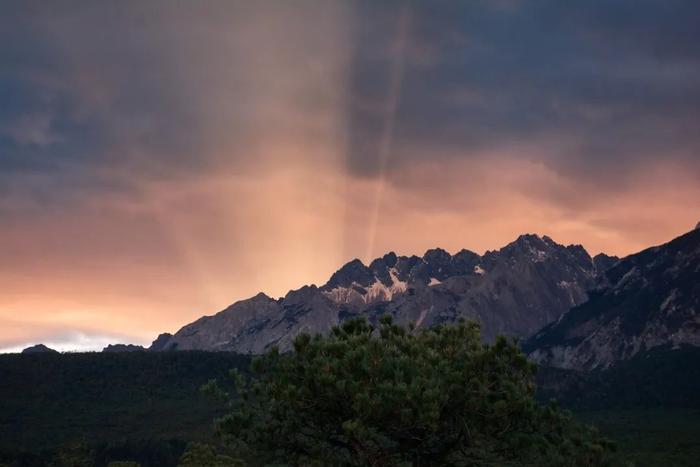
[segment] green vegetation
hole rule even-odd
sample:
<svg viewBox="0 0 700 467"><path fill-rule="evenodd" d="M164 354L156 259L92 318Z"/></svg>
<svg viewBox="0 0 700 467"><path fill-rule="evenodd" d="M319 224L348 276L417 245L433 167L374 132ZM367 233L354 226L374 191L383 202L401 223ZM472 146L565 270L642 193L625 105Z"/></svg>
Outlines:
<svg viewBox="0 0 700 467"><path fill-rule="evenodd" d="M587 423L595 424L603 434L614 439L618 447L618 465L632 465L636 467L696 467L700 458L700 409L683 409L638 408L634 409L610 409L576 413L578 418Z"/></svg>
<svg viewBox="0 0 700 467"><path fill-rule="evenodd" d="M221 445L212 420L230 412L225 404L202 394L198 388L211 379L217 379L225 392L232 392L233 386L227 385L229 369L236 368L245 375L249 365L249 358L227 353L183 352L160 353L141 352L120 354L70 354L0 355L0 466L76 466L80 465L111 466L175 467L179 464L210 466L237 465L238 452ZM613 465L644 467L696 465L700 454L700 394L698 380L700 349L683 348L678 350L662 349L642 355L612 370L585 375L544 369L537 374L541 400L557 397L563 406L574 410L578 420L598 426L603 435L616 441L618 449Z"/></svg>
<svg viewBox="0 0 700 467"><path fill-rule="evenodd" d="M294 352L285 355L273 351L253 362L254 378L237 377L237 397L233 399L233 411L218 423L234 449L244 457L248 465L443 466L484 466L527 465L550 466L593 466L608 465L610 446L596 431L576 422L568 415L552 407L541 407L534 399L534 367L514 344L501 337L492 345L482 344L478 326L472 323L410 332L392 323L390 317L384 317L378 330L360 319L347 321L326 337L302 335L294 341Z"/></svg>
<svg viewBox="0 0 700 467"><path fill-rule="evenodd" d="M199 387L212 378L225 379L231 368L247 370L249 358L229 353L189 352L163 353L135 352L123 353L0 355L0 463L14 461L19 465L38 466L57 461L57 452L67 453L80 451L97 465L104 466L113 461L137 461L145 466L175 466L190 440L212 442L215 438L213 419L224 414L224 404L202 394Z"/></svg>
<svg viewBox="0 0 700 467"><path fill-rule="evenodd" d="M539 396L543 401L554 397L563 405L577 411L606 410L612 408L700 408L700 348L689 346L675 348L664 346L640 353L630 360L621 362L611 369L583 373L557 369L541 368L538 372L538 388Z"/></svg>
<svg viewBox="0 0 700 467"><path fill-rule="evenodd" d="M179 462L179 467L243 467L247 465L244 462L222 453L211 445L200 443L192 443L184 453Z"/></svg>

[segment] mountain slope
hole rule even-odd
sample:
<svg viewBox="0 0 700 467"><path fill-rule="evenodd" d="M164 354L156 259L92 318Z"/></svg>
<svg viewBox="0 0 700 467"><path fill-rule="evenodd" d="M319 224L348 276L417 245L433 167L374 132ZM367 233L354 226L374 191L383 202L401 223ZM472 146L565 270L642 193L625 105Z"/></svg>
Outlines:
<svg viewBox="0 0 700 467"><path fill-rule="evenodd" d="M622 361L611 368L588 371L540 367L537 374L537 387L538 397L542 402L555 399L566 408L577 410L596 410L609 408L680 407L700 409L700 347L682 345L675 348L668 344L638 353L628 360Z"/></svg>
<svg viewBox="0 0 700 467"><path fill-rule="evenodd" d="M245 353L261 353L274 344L283 350L289 348L294 337L300 333L325 333L340 322L354 316L366 316L371 320L382 314L391 313L401 323L414 322L418 327L453 322L461 318L476 319L481 323L484 337L491 340L498 333L527 337L587 298L586 291L594 285L599 271L618 260L604 255L591 258L582 246L561 246L546 236L524 235L505 247L480 256L465 249L452 256L442 249L429 250L424 256L398 256L391 252L365 266L360 260L353 260L342 267L322 287L306 286L276 300L263 294L235 303L216 315L203 317L185 326L173 335L161 334L150 350L229 350Z"/></svg>
<svg viewBox="0 0 700 467"><path fill-rule="evenodd" d="M547 366L580 369L606 368L621 360L627 360L639 352L667 344L678 346L685 344L700 346L700 229L696 229L661 246L651 248L625 258L603 274L601 285L589 294L589 300L574 308L526 342L523 347L535 361Z"/></svg>

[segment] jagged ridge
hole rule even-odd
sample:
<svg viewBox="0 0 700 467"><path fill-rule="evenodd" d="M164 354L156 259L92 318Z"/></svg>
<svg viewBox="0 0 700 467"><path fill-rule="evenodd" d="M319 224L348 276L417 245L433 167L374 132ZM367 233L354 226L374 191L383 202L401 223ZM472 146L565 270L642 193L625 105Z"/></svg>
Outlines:
<svg viewBox="0 0 700 467"><path fill-rule="evenodd" d="M700 346L700 230L696 229L663 245L651 248L625 258L603 275L603 281L598 288L590 293L590 299L567 313L525 343L524 348L533 359L544 365L578 369L607 368L620 361L629 359L640 352L668 344L676 347L685 344Z"/></svg>
<svg viewBox="0 0 700 467"><path fill-rule="evenodd" d="M453 255L441 249L428 250L424 256L398 256L392 252L374 260L367 266L356 259L343 266L321 287L305 286L276 300L263 294L236 303L215 315L203 317L185 326L173 335L163 334L152 345L151 350L195 349L208 350L229 350L245 353L261 353L273 345L288 350L294 337L300 333L325 333L340 322L353 316L365 315L371 320L384 313L390 313L401 323L413 322L420 326L429 326L465 318L478 320L481 324L485 338L489 339L499 333L527 337L568 310L586 299L586 290L594 286L599 271L618 260L601 254L592 259L581 245L561 246L547 236L524 235L500 250L487 252L482 256L465 249Z"/></svg>

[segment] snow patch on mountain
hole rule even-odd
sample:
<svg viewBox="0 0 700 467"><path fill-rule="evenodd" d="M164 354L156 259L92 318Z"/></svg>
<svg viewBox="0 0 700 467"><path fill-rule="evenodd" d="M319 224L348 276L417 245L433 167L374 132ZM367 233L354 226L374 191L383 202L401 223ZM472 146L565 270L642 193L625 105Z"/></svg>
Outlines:
<svg viewBox="0 0 700 467"><path fill-rule="evenodd" d="M408 286L407 282L401 281L398 277L396 268L392 268L388 271L392 280L392 293L402 293L406 291Z"/></svg>
<svg viewBox="0 0 700 467"><path fill-rule="evenodd" d="M546 260L547 256L547 252L534 248L536 247L530 246L530 252L533 257L533 262L542 262Z"/></svg>
<svg viewBox="0 0 700 467"><path fill-rule="evenodd" d="M354 297L361 296L354 288L342 287L337 287L331 290L322 293L332 301L336 303L349 303ZM353 283L354 287L357 283Z"/></svg>
<svg viewBox="0 0 700 467"><path fill-rule="evenodd" d="M395 268L390 268L389 273L392 283L389 287L377 279L368 287L364 287L354 281L350 287L337 287L323 293L327 297L337 304L343 304L356 302L366 304L381 301L391 301L396 295L406 292L408 284L398 278L398 274Z"/></svg>

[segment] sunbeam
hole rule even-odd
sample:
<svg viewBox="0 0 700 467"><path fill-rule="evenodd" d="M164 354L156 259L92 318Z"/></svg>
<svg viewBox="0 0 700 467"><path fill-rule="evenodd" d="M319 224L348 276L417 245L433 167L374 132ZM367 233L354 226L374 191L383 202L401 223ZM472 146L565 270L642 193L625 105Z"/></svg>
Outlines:
<svg viewBox="0 0 700 467"><path fill-rule="evenodd" d="M395 42L392 48L393 55L388 92L386 98L383 127L381 133L377 155L377 175L375 193L370 209L370 215L367 229L368 239L367 249L364 258L368 262L374 258L378 225L387 178L387 170L393 148L394 133L401 96L401 91L405 70L405 57L409 38L411 22L411 9L409 4L405 4L401 9L397 21Z"/></svg>

